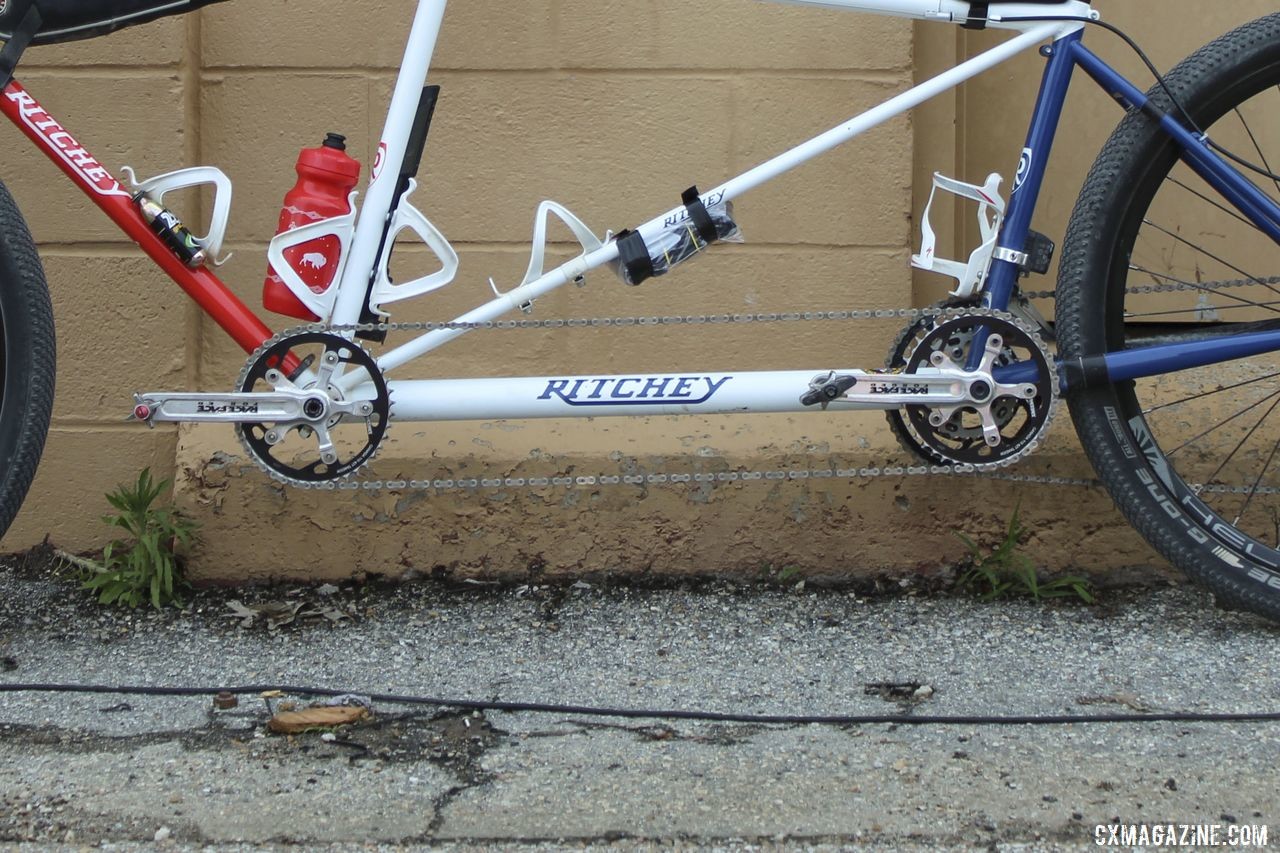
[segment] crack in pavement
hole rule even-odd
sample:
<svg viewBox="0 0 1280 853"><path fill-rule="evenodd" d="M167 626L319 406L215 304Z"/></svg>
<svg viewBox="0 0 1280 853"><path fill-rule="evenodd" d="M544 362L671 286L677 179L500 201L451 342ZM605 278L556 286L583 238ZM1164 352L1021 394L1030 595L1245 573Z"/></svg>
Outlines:
<svg viewBox="0 0 1280 853"><path fill-rule="evenodd" d="M510 738L477 712L381 713L363 724L340 727L341 736L330 741L315 735L265 735L265 714L246 712L210 712L207 725L137 734L113 735L47 725L0 724L0 752L118 761L156 749L175 748L182 754L198 754L205 762L223 755L248 760L251 767L267 768L273 759L279 767L299 766L297 758L311 758L310 771L314 777L316 763L336 762L351 767L372 763L372 772L381 773L386 766L426 764L448 773L455 782L432 799L432 818L421 837L431 838L443 823L443 811L456 796L489 783L492 777L479 766L484 754ZM108 800L100 810L78 807L69 797L28 796L5 785L3 816L0 820L0 841L66 840L51 833L63 826L79 842L125 838L152 840L157 821L118 811L122 803ZM219 843L228 840L208 834L195 820L170 814L163 819L173 837L187 843ZM261 842L287 843L308 841L304 835L281 832L254 839ZM126 783L132 783L136 774L129 773ZM352 748L360 750L355 756L345 752Z"/></svg>
<svg viewBox="0 0 1280 853"><path fill-rule="evenodd" d="M490 785L496 777L480 767L481 757L504 740L509 739L508 733L493 727L479 711L468 714L451 717L452 725L447 731L455 743L464 747L453 753L453 760L446 764L460 783L450 787L438 795L433 802L434 814L428 825L426 836L434 837L445 821L445 811L450 804L464 793Z"/></svg>
<svg viewBox="0 0 1280 853"><path fill-rule="evenodd" d="M577 727L570 730L538 730L522 733L521 738L551 738L587 734L597 731L614 731L633 734L644 742L677 741L726 747L749 743L756 734L769 729L781 731L799 728L805 724L779 724L759 725L755 724L719 725L708 726L708 734L686 734L673 727L659 724L649 725L633 725L578 719L565 719L557 723L561 725L571 725Z"/></svg>

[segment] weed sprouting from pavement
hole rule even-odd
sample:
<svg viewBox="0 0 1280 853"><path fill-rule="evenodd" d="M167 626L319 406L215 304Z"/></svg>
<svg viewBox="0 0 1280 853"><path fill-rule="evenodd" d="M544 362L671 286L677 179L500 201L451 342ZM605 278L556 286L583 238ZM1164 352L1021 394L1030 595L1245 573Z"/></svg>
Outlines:
<svg viewBox="0 0 1280 853"><path fill-rule="evenodd" d="M957 531L955 535L963 542L970 553L970 566L962 573L957 582L958 586L984 600L1024 597L1039 601L1047 599L1074 598L1092 604L1096 599L1088 580L1079 576L1065 576L1050 580L1041 579L1032 560L1019 549L1029 530L1020 523L1019 507L1015 506L1003 539L992 549L985 551L970 538Z"/></svg>
<svg viewBox="0 0 1280 853"><path fill-rule="evenodd" d="M170 481L154 482L149 468L142 471L136 483L131 486L121 485L105 498L118 512L102 517L105 524L126 531L129 539L114 539L104 550L100 561L77 559L72 561L78 572L83 587L94 592L102 604L135 607L149 601L157 610L168 604L182 605L181 593L188 586L182 575L182 564L177 552L181 547L189 545L198 525L171 507L155 506L156 501L170 485Z"/></svg>

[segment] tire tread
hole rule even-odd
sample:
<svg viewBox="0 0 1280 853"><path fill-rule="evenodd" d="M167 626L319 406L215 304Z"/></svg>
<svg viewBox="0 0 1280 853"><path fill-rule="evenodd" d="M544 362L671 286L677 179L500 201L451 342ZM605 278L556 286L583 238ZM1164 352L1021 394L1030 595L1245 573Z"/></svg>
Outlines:
<svg viewBox="0 0 1280 853"><path fill-rule="evenodd" d="M0 287L8 291L0 294L6 305L4 333L16 342L19 358L26 362L25 385L14 390L6 387L5 395L18 394L17 417L0 424L0 453L12 446L11 463L0 470L0 538L5 534L21 506L37 470L44 448L54 399L56 352L52 307L43 268L27 226L7 188L0 181Z"/></svg>
<svg viewBox="0 0 1280 853"><path fill-rule="evenodd" d="M1116 210L1133 175L1152 161L1152 151L1162 146L1164 135L1148 115L1131 110L1109 139L1085 180L1064 240L1056 304L1056 326L1062 356L1070 358L1100 352L1104 325L1106 270L1110 268L1110 256L1098 246L1106 246L1124 214ZM1133 462L1124 456L1099 401L1100 393L1085 391L1067 398L1077 432L1095 470L1129 523L1170 562L1212 590L1223 601L1280 621L1280 591L1268 592L1266 588L1215 566L1206 551L1188 546L1187 536L1178 534L1136 478ZM1280 13L1274 13L1244 25L1200 49L1177 66L1166 78L1167 89L1195 115L1196 105L1213 96L1218 79L1251 62L1280 64ZM1157 85L1148 95L1163 109L1173 108L1167 93Z"/></svg>

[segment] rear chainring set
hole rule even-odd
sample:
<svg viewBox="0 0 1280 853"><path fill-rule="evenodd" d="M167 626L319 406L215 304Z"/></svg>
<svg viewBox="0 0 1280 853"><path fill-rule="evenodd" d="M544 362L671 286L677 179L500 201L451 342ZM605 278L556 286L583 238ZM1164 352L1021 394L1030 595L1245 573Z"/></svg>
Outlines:
<svg viewBox="0 0 1280 853"><path fill-rule="evenodd" d="M982 309L955 308L938 315L922 317L905 328L889 350L888 368L910 375L941 353L957 364L965 364L978 339L997 334L1001 344L993 366L1006 367L1025 360L1037 364L1036 394L994 396L984 404L940 412L921 405L885 412L891 431L903 447L930 465L970 465L980 467L993 463L1004 466L1031 453L1038 446L1055 415L1059 395L1054 361L1039 330L1014 316ZM994 447L988 439L993 424L1002 440Z"/></svg>

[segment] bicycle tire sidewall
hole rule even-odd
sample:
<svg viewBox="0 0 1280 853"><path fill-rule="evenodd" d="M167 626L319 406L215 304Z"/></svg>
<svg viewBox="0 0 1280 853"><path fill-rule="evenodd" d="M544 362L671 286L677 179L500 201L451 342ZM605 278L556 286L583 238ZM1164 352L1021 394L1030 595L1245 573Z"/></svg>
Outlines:
<svg viewBox="0 0 1280 853"><path fill-rule="evenodd" d="M0 182L0 338L0 344L4 349L4 380L0 410L0 543L25 499L42 455L51 415L55 377L55 345L51 304L43 270L29 231L6 187Z"/></svg>
<svg viewBox="0 0 1280 853"><path fill-rule="evenodd" d="M1221 599L1280 621L1280 569L1260 561L1199 513L1202 508L1177 479L1170 483L1160 469L1164 458L1139 417L1131 422L1132 383L1074 391L1067 399L1079 438L1097 473L1132 526L1176 567L1209 586ZM1176 149L1151 118L1136 112L1128 116L1111 136L1086 180L1068 228L1058 286L1056 325L1062 356L1070 359L1105 352L1108 347L1108 324L1117 322L1128 266L1126 247L1131 247L1142 215L1176 158ZM1212 123L1224 103L1235 102L1260 78L1280 84L1280 14L1273 14L1236 29L1192 55L1166 77L1169 87L1202 127ZM1167 97L1153 89L1152 98L1168 107Z"/></svg>

